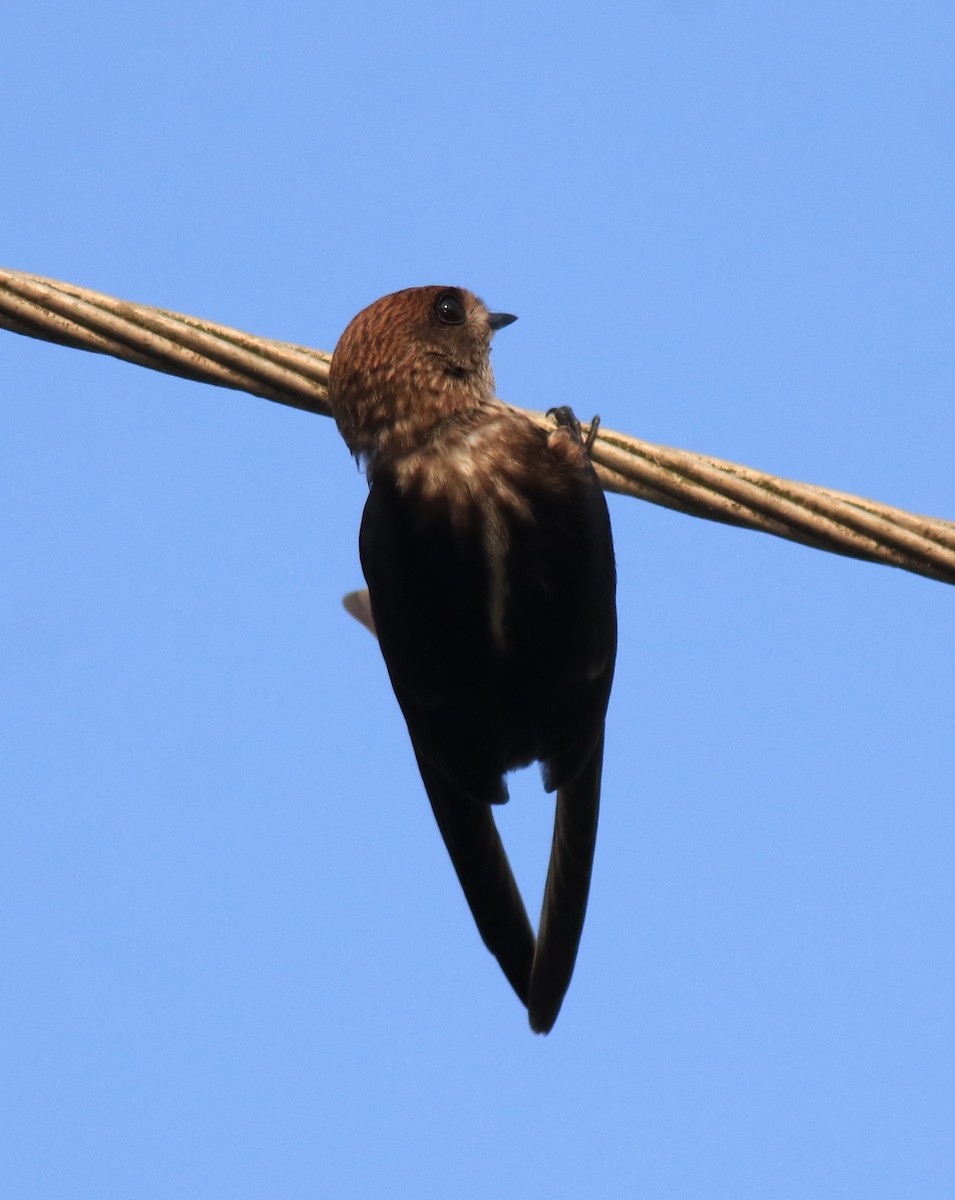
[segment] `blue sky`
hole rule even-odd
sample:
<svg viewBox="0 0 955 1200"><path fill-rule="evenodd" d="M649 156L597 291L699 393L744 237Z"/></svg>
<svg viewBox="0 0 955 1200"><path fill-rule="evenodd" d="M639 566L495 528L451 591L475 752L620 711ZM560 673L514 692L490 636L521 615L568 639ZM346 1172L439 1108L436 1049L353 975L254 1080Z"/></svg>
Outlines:
<svg viewBox="0 0 955 1200"><path fill-rule="evenodd" d="M340 609L340 596L360 584L357 532L365 485L328 420L0 332L0 802L0 1193L25 1198L398 1197L923 1198L955 1193L955 848L952 591L942 585L612 497L622 641L609 723L602 824L591 906L575 980L553 1035L537 1039L475 931L437 834L375 642ZM955 287L955 126L950 85L955 19L950 3L658 1L619 5L245 4L179 4L34 4L6 15L0 95L0 263L324 349L371 299L405 285L439 282L466 285L521 320L495 340L499 394L529 408L566 403L633 434L955 519L952 298ZM518 780L501 824L526 891L540 894L551 812L532 773Z"/></svg>

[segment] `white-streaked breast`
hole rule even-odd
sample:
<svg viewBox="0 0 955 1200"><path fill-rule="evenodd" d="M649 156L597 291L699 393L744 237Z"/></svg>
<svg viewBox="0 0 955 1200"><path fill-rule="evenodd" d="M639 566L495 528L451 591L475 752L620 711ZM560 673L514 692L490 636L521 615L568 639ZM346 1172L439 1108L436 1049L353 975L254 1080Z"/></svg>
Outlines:
<svg viewBox="0 0 955 1200"><path fill-rule="evenodd" d="M508 591L507 561L510 549L510 527L513 520L530 520L531 508L521 489L521 479L528 470L527 450L537 435L529 421L501 405L499 412L483 416L481 421L447 427L421 447L406 453L393 465L398 488L408 494L416 494L423 503L446 508L451 524L464 532L478 529L488 568L488 618L494 640L502 650L505 646Z"/></svg>

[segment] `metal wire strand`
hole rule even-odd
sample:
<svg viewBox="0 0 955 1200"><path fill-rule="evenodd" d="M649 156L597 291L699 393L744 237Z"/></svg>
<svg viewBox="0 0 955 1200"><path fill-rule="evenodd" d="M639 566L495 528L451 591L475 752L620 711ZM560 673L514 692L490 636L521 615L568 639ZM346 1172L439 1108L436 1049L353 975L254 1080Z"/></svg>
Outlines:
<svg viewBox="0 0 955 1200"><path fill-rule="evenodd" d="M691 452L651 444L601 427L592 446L592 458L605 489L695 516L765 532L822 550L892 566L947 583L955 583L955 523L908 512L831 489L785 480L760 471ZM329 353L257 336L203 320L121 300L88 289L0 267L0 328L75 348L94 351L185 378L242 391L307 411L326 415ZM548 419L537 412L528 414L543 424Z"/></svg>

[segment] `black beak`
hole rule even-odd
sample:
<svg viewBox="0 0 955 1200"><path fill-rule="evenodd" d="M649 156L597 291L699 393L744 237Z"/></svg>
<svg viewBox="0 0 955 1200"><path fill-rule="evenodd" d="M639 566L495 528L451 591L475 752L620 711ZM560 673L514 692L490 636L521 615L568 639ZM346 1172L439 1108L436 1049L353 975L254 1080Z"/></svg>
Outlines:
<svg viewBox="0 0 955 1200"><path fill-rule="evenodd" d="M506 313L499 313L493 312L488 314L488 323L492 331L496 331L512 323L518 319L517 316Z"/></svg>

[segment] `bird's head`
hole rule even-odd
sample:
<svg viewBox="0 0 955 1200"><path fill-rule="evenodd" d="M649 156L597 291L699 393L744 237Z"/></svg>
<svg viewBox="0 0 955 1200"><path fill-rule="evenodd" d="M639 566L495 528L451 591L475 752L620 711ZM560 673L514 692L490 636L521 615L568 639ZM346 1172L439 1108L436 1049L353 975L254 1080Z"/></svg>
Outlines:
<svg viewBox="0 0 955 1200"><path fill-rule="evenodd" d="M406 289L378 299L352 319L342 335L333 355L329 380L329 399L336 422L351 452L359 457L371 458L398 446L422 441L436 425L449 417L473 411L494 398L494 380L489 354L492 333L517 319L509 314L490 312L480 298L461 288L435 285Z"/></svg>

